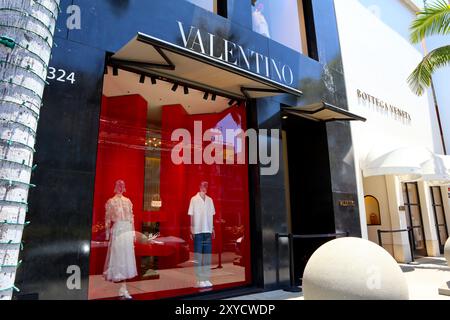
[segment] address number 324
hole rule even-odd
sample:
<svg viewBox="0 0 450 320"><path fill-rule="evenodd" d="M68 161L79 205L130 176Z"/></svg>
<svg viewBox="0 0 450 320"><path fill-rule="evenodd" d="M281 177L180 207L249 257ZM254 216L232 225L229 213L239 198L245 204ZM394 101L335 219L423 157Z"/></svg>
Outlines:
<svg viewBox="0 0 450 320"><path fill-rule="evenodd" d="M55 80L61 82L69 82L73 85L76 81L75 72L71 72L71 73L68 72L63 69L57 69L53 67L49 67L48 70L47 76L47 80Z"/></svg>

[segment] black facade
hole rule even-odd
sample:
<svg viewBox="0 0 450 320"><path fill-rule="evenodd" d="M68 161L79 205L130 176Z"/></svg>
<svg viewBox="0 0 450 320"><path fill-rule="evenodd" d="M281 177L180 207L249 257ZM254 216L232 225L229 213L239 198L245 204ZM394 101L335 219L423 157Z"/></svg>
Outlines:
<svg viewBox="0 0 450 320"><path fill-rule="evenodd" d="M77 75L74 83L52 80L45 92L38 132L35 162L39 165L31 181L39 187L31 191L29 217L31 224L24 232L25 249L22 254L23 263L18 271L16 284L22 291L16 295L16 299L88 299L89 251L84 249L90 244L97 141L103 77L107 55L115 52L140 32L180 45L181 38L176 21L180 21L187 26L194 26L254 49L268 57L279 57L292 68L295 80L293 87L304 92L302 97L286 95L247 101L249 125L256 129L285 129L281 115L283 106L300 106L323 101L347 109L344 77L333 0L305 0L310 49L310 56L317 60L302 55L252 31L251 10L250 1L233 0L219 1L219 15L208 12L184 0L149 1L129 0L63 0L52 58L50 66ZM350 124L343 122L321 123L321 128L306 128L290 132L306 142L301 144L312 161L304 161L310 166L310 171L321 175L316 182L319 192L310 192L300 210L318 215L331 215L333 220L323 226L314 222L317 228L295 229L291 231L321 233L348 232L352 236L361 237L358 207L340 206L340 200L357 200L356 181L353 158ZM265 289L281 288L289 284L289 258L287 245L283 244L276 248L275 233L289 233L286 199L285 166L274 176L260 176L258 165L250 168L250 201L253 243L252 252L254 288ZM67 30L65 8L72 4L81 7L81 30ZM67 268L72 265L80 266L81 273L81 289L68 290L67 283L69 275ZM293 217L292 222L300 224L315 220ZM297 176L294 170L289 170L291 183ZM289 162L290 167L305 164ZM321 141L321 146L314 146L314 141ZM280 160L284 156L280 148Z"/></svg>

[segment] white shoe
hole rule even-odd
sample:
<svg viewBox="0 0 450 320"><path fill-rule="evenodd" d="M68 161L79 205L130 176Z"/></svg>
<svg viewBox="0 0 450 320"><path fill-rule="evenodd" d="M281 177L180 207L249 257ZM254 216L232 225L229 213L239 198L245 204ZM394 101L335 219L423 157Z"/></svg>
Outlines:
<svg viewBox="0 0 450 320"><path fill-rule="evenodd" d="M204 281L205 287L213 287L213 284L209 281Z"/></svg>
<svg viewBox="0 0 450 320"><path fill-rule="evenodd" d="M197 281L195 287L196 288L203 288L204 286L204 282L202 281Z"/></svg>
<svg viewBox="0 0 450 320"><path fill-rule="evenodd" d="M132 297L127 290L128 289L121 288L119 291L119 296L122 298L129 300L133 299Z"/></svg>

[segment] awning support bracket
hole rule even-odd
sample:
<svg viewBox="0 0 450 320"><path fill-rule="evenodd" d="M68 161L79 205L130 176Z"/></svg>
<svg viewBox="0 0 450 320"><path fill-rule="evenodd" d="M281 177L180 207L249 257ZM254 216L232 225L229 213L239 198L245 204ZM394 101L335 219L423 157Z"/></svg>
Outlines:
<svg viewBox="0 0 450 320"><path fill-rule="evenodd" d="M167 64L151 63L141 62L137 61L123 60L119 59L111 58L109 60L113 65L115 64L128 66L130 67L134 67L146 69L159 69L172 70L172 71L176 69L175 65L166 54L162 51L160 47L154 45L148 44L152 46L164 60ZM138 41L149 44L139 39L138 39Z"/></svg>
<svg viewBox="0 0 450 320"><path fill-rule="evenodd" d="M241 87L241 91L244 96L248 99L250 99L251 98L248 92L266 92L281 93L285 93L285 92L279 89L257 88Z"/></svg>

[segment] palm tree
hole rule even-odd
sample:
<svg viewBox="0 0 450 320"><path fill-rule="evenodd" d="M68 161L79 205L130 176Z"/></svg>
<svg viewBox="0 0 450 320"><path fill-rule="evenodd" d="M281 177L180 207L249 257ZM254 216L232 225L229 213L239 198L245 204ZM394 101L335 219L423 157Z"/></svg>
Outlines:
<svg viewBox="0 0 450 320"><path fill-rule="evenodd" d="M435 2L426 6L422 11L418 12L416 17L411 26L411 33L410 38L412 43L416 44L422 41L425 37L433 35L445 35L450 34L450 4L444 0L435 0ZM425 89L431 86L433 73L438 69L447 65L450 63L450 44L433 50L427 54L408 78L408 82L412 90L418 95L423 95Z"/></svg>
<svg viewBox="0 0 450 320"><path fill-rule="evenodd" d="M33 165L33 159L35 139L41 104L53 42L53 36L59 8L60 0L0 0L0 273L0 300L12 299L13 289L18 290L14 285L20 250L23 230L27 223L25 218L28 207L27 201L29 189L35 187L30 182Z"/></svg>

